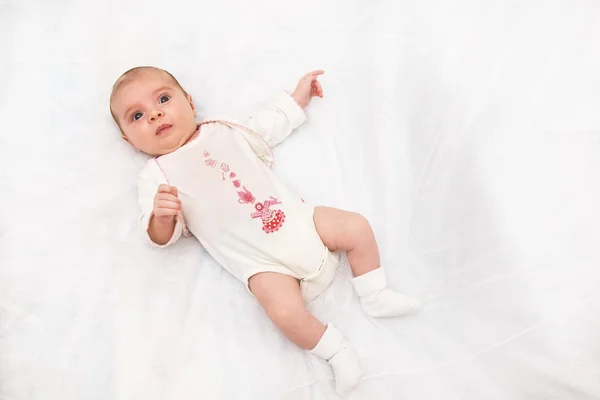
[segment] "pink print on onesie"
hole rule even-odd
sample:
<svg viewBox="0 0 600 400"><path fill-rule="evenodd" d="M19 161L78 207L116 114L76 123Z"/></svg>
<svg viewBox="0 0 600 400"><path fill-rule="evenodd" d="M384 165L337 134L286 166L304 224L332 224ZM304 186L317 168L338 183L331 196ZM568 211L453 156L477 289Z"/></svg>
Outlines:
<svg viewBox="0 0 600 400"><path fill-rule="evenodd" d="M262 203L257 203L255 206L256 212L251 214L252 218L261 218L263 223L263 230L267 233L277 232L285 220L285 213L281 210L271 210L270 205L281 204L279 201L271 196L270 199L272 200L267 200Z"/></svg>
<svg viewBox="0 0 600 400"><path fill-rule="evenodd" d="M263 202L255 202L256 200L252 193L244 186L243 187L240 179L233 179L238 176L232 170L231 173L229 165L225 163L220 163L222 180L226 180L226 173L229 173L228 177L232 180L233 186L238 190L241 186L243 191L237 191L238 199L238 203L243 204L254 204L255 211L249 215L253 218L260 218L263 225L263 231L268 234L278 231L285 221L285 213L281 210L272 210L269 208L273 205L282 204L277 199L271 196ZM205 162L208 167L216 168L218 160L208 159ZM204 150L203 154L205 158L210 157L210 153Z"/></svg>

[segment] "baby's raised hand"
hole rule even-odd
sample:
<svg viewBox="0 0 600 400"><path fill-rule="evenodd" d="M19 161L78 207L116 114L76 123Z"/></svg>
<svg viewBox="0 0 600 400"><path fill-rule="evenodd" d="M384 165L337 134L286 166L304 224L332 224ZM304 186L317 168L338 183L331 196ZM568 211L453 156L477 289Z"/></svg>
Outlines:
<svg viewBox="0 0 600 400"><path fill-rule="evenodd" d="M323 97L323 90L321 85L318 80L318 76L324 74L324 70L319 70L308 73L300 79L296 88L292 96L299 105L304 108L309 104L313 96Z"/></svg>
<svg viewBox="0 0 600 400"><path fill-rule="evenodd" d="M163 223L168 223L173 221L176 216L181 212L181 202L178 198L178 191L176 187L163 184L161 184L158 188L157 192L154 198L153 213L154 216L157 221Z"/></svg>

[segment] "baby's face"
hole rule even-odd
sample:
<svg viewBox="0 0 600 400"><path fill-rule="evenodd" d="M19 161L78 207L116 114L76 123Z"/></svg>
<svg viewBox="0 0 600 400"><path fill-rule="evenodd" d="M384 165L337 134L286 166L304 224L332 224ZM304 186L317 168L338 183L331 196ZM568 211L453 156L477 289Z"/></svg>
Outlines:
<svg viewBox="0 0 600 400"><path fill-rule="evenodd" d="M168 75L160 71L146 71L130 81L124 82L118 89L113 99L112 106L113 113L117 119L127 141L140 150L150 155L157 156L173 152L187 142L196 130L195 109L190 96L185 94Z"/></svg>

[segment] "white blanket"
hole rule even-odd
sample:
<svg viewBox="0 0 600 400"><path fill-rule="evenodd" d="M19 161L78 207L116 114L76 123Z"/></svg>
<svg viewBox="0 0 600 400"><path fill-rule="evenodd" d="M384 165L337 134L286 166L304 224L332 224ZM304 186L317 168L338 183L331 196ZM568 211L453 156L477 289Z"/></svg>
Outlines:
<svg viewBox="0 0 600 400"><path fill-rule="evenodd" d="M600 399L600 59L600 3L593 0L257 1L84 1L1 0L0 5L0 153L0 400L336 399L329 365L292 345L274 327L242 285L213 262L197 242L189 238L167 250L150 249L138 238L135 175L145 159L121 140L107 110L110 87L120 73L136 65L155 65L171 71L192 95L203 118L254 109L282 89L292 90L303 73L322 67L325 98L314 100L307 111L310 120L275 150L275 171L309 201L361 212L372 221L392 287L423 299L425 308L417 316L375 321L363 314L344 272L311 308L323 320L332 322L357 346L366 377L348 399L401 400Z"/></svg>

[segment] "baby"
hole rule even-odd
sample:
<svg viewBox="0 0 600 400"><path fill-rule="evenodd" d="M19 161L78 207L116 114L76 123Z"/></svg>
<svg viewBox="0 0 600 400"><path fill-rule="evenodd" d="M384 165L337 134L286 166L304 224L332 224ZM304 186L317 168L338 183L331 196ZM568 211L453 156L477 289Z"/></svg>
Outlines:
<svg viewBox="0 0 600 400"><path fill-rule="evenodd" d="M270 106L240 121L212 120L196 123L196 108L191 97L170 73L155 67L138 67L125 72L114 84L110 100L110 110L125 140L138 150L152 156L138 176L139 205L141 209L139 224L140 232L152 246L163 247L171 245L182 236L194 235L220 265L245 284L275 325L295 344L326 360L334 370L337 393L346 396L358 383L362 375L355 349L332 324L324 325L309 312L304 305L320 295L331 282L340 263L340 253L345 251L353 274L352 283L365 312L374 317L389 317L402 315L418 309L419 301L388 289L385 272L381 267L377 244L370 223L360 214L327 207L310 205L290 191L270 169L273 159L271 148L286 139L291 132L307 119L304 111L313 97L324 97L318 78L324 71L310 72L300 79L293 94L282 93Z"/></svg>

